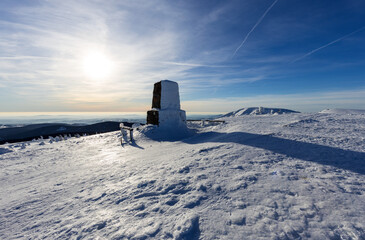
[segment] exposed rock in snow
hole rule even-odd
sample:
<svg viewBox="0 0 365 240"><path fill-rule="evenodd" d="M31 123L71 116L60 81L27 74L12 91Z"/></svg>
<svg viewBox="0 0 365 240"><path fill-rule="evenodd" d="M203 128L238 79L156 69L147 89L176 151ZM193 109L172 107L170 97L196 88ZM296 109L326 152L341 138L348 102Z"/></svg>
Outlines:
<svg viewBox="0 0 365 240"><path fill-rule="evenodd" d="M365 114L365 110L355 109L326 109L321 111L318 113L323 113L340 114Z"/></svg>
<svg viewBox="0 0 365 240"><path fill-rule="evenodd" d="M246 115L265 115L269 114L274 115L292 113L299 113L299 112L291 110L278 108L274 108L256 107L251 107L247 108L243 108L232 112L230 112L222 116L223 117L230 117Z"/></svg>

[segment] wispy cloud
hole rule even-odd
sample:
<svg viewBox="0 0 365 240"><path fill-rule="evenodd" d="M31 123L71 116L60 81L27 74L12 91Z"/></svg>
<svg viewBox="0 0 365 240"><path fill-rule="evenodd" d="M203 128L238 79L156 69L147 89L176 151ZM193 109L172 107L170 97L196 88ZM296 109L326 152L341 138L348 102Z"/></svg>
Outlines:
<svg viewBox="0 0 365 240"><path fill-rule="evenodd" d="M292 63L294 63L303 59L307 57L320 50L325 48L342 40L354 34L364 30L365 28L365 26L362 27L354 31L339 38L324 45L311 51L296 59L291 62Z"/></svg>
<svg viewBox="0 0 365 240"><path fill-rule="evenodd" d="M182 62L161 62L161 63L169 65L185 66L194 67L199 67L216 68L224 68L231 67L233 66L223 65L216 65L204 64L198 63Z"/></svg>
<svg viewBox="0 0 365 240"><path fill-rule="evenodd" d="M240 91L251 94L248 89L260 89L264 92L272 92L272 82L289 72L294 78L296 69L284 69L283 65L296 57L291 49L285 51L287 42L291 43L302 40L300 35L292 38L284 34L289 29L298 29L287 23L288 16L284 17L277 15L271 26L263 28L263 36L273 33L280 37L276 39L262 37L249 45L255 49L240 59L238 52L243 51L249 40L269 13L274 14L273 7L278 5L278 0L270 0L270 5L258 19L250 14L258 5L256 0L219 2L213 1L204 2L204 9L200 1L110 1L106 3L102 1L74 0L52 1L30 1L25 4L21 1L8 1L0 2L1 11L7 13L0 16L0 111L81 111L85 110L112 111L138 110L147 110L150 106L153 83L162 79L169 79L179 82L183 99L195 99L218 95L234 101L229 94ZM83 58L91 51L101 51L115 64L114 70L108 78L101 80L90 79L84 73L82 67ZM250 30L234 53L232 58L232 43L236 37L235 29L240 25L255 22L254 26L245 26ZM327 46L327 45L307 53L303 58ZM330 43L332 44L356 32L356 31ZM285 80L277 81L281 86L285 85ZM229 102L221 100L229 107ZM256 84L260 80L264 84Z"/></svg>
<svg viewBox="0 0 365 240"><path fill-rule="evenodd" d="M158 14L158 9L152 14L149 8L143 15L150 20L143 23L147 26L134 24L138 19L133 13L133 9L130 12L116 6L113 11L109 11L113 6L100 5L86 1L76 2L72 1L52 2L41 1L36 3L7 9L14 16L15 22L3 19L0 23L1 35L0 46L8 46L0 49L0 84L6 85L11 98L24 102L24 107L18 111L23 111L36 102L45 107L44 111L60 110L59 108L47 109L45 102L50 98L58 99L59 104L65 103L63 111L68 109L67 103L94 102L109 103L126 102L130 99L139 99L147 95L146 90L157 80L176 76L181 72L198 66L188 64L184 66L178 65L160 65L161 61L174 61L176 56L179 42L178 32L170 30L163 20L151 15ZM118 64L113 74L109 78L99 82L90 80L82 72L82 59L88 52L96 49L102 51ZM0 109L12 111L12 106L1 100ZM127 7L140 11L142 3L136 5ZM162 26L150 32L150 26Z"/></svg>
<svg viewBox="0 0 365 240"><path fill-rule="evenodd" d="M191 28L176 28L189 19L189 15L180 15L175 19L178 6L162 3L158 5L136 1L132 3L115 2L100 5L99 2L65 0L61 2L38 1L32 4L6 9L13 16L12 20L0 18L1 35L0 46L4 46L0 51L0 84L6 85L14 101L25 102L20 112L28 109L37 102L37 106L44 106L46 111L67 111L75 106L88 106L88 102L99 102L107 108L114 106L116 111L126 109L124 103L145 100L149 104L151 89L154 82L163 79L172 79L177 81L192 94L219 86L245 82L249 83L263 79L264 72L256 75L241 67L232 71L236 66L222 64L229 47L215 48L208 51L196 51L192 47L193 53L186 54L187 31ZM84 56L91 50L103 51L115 64L114 72L109 78L102 81L94 81L87 78L83 73L81 62ZM49 97L65 107L48 109L46 102ZM218 19L226 9L207 13L213 22ZM0 107L9 111L12 107L4 103ZM196 74L195 69L209 69ZM201 25L207 24L204 17ZM144 15L143 22L138 16Z"/></svg>
<svg viewBox="0 0 365 240"><path fill-rule="evenodd" d="M244 44L247 40L248 38L251 34L262 21L275 4L279 1L277 0L275 0L266 10L263 15L262 15L251 29L247 34L241 43L234 52L232 56L232 58L234 57L239 50Z"/></svg>
<svg viewBox="0 0 365 240"><path fill-rule="evenodd" d="M10 56L8 57L0 56L0 61L3 60L20 60L37 59L46 59L44 60L51 59L55 59L50 57L34 56Z"/></svg>

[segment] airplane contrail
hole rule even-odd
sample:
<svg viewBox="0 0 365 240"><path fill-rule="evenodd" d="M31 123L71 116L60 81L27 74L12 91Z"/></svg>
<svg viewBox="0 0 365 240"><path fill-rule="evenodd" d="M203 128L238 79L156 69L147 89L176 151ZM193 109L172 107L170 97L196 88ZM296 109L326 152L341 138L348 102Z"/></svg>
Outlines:
<svg viewBox="0 0 365 240"><path fill-rule="evenodd" d="M291 62L292 63L294 63L314 53L335 43L340 41L352 35L365 29L365 26L362 27L350 33L335 40L311 51L296 59Z"/></svg>
<svg viewBox="0 0 365 240"><path fill-rule="evenodd" d="M232 58L235 56L238 51L243 45L247 40L250 35L261 22L265 17L267 14L271 9L278 1L279 0L275 0L270 6L258 20L252 28L247 34L244 39L239 46L235 51L232 56Z"/></svg>

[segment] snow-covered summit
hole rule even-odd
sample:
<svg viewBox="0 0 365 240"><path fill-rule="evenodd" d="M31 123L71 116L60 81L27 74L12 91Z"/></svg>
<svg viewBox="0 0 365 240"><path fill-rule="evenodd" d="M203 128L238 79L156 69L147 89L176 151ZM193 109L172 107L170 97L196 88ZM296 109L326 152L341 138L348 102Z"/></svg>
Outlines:
<svg viewBox="0 0 365 240"><path fill-rule="evenodd" d="M277 115L280 114L295 113L299 113L299 112L287 109L280 108L276 108L256 107L250 107L248 108L242 108L238 110L230 112L222 116L223 117L230 117L246 115L260 115L273 114Z"/></svg>
<svg viewBox="0 0 365 240"><path fill-rule="evenodd" d="M187 135L174 133L168 134L183 137L177 141L160 140L172 130L147 125L134 130L134 141L120 145L120 131L82 137L57 140L43 139L35 141L0 145L0 239L95 239L196 240L225 239L233 240L286 239L365 239L365 143L365 116L358 114L305 114L274 115L226 118L224 124L207 124L187 123L195 132Z"/></svg>
<svg viewBox="0 0 365 240"><path fill-rule="evenodd" d="M326 109L321 111L318 113L322 113L339 114L365 114L365 110L355 109Z"/></svg>

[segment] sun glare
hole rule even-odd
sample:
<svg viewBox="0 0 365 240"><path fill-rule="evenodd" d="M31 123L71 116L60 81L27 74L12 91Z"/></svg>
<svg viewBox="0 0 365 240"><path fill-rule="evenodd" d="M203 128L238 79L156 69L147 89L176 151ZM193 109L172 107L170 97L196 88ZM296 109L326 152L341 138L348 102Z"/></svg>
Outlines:
<svg viewBox="0 0 365 240"><path fill-rule="evenodd" d="M107 56L100 52L91 52L84 57L83 62L83 68L84 72L89 78L97 80L105 79L107 77L111 74L113 67L113 63Z"/></svg>

